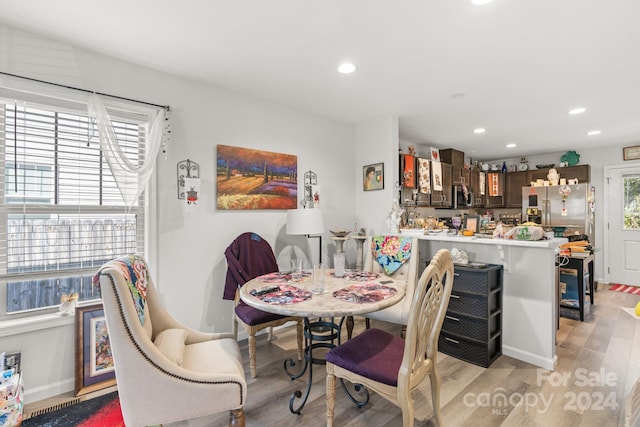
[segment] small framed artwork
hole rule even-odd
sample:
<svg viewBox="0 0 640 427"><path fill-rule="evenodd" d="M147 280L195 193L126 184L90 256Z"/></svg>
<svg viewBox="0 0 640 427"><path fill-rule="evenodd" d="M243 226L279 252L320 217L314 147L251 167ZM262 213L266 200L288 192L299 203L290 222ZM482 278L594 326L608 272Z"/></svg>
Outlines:
<svg viewBox="0 0 640 427"><path fill-rule="evenodd" d="M463 229L472 231L475 233L479 232L480 224L480 216L478 215L465 215L464 218Z"/></svg>
<svg viewBox="0 0 640 427"><path fill-rule="evenodd" d="M635 160L640 159L640 146L634 146L630 147L624 147L623 150L623 159L626 160Z"/></svg>
<svg viewBox="0 0 640 427"><path fill-rule="evenodd" d="M384 163L379 163L363 166L363 191L379 190L384 189Z"/></svg>
<svg viewBox="0 0 640 427"><path fill-rule="evenodd" d="M430 147L430 160L440 162L439 150L438 148Z"/></svg>
<svg viewBox="0 0 640 427"><path fill-rule="evenodd" d="M76 338L75 361L75 395L78 396L108 387L116 384L114 362L111 350L106 320L102 304L96 304L89 306L76 308L75 318Z"/></svg>

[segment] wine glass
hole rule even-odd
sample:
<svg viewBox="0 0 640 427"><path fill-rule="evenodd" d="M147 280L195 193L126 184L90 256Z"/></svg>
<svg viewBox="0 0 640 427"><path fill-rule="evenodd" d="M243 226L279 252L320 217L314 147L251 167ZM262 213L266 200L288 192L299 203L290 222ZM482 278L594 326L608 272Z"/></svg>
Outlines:
<svg viewBox="0 0 640 427"><path fill-rule="evenodd" d="M455 229L455 235L457 235L458 234L458 230L462 223L462 221L461 217L456 216L451 218L451 222L453 226Z"/></svg>

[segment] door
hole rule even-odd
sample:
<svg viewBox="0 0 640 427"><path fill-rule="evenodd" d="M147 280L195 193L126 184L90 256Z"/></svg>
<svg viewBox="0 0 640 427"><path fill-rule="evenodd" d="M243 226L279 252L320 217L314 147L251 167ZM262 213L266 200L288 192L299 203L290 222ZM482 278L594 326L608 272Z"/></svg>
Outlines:
<svg viewBox="0 0 640 427"><path fill-rule="evenodd" d="M640 286L640 166L634 167L617 167L605 168L606 201L605 206L605 260L606 264L605 277L608 283L617 283L629 285Z"/></svg>

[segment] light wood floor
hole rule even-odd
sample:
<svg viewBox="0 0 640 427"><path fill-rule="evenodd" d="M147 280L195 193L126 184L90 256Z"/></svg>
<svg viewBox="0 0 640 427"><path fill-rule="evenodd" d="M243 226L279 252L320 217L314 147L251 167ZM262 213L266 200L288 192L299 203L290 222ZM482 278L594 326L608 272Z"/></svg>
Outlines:
<svg viewBox="0 0 640 427"><path fill-rule="evenodd" d="M640 376L640 322L622 309L635 307L640 297L611 291L604 285L600 285L591 314L584 322L562 318L557 336L558 368L553 373L505 356L500 357L488 370L441 354L437 363L442 381L441 398L444 422L448 426L582 426L623 426L625 400L633 384ZM314 366L314 379L310 397L301 415L291 414L288 409L289 398L295 390L304 390L307 375L292 382L283 372L283 360L295 356L295 327L277 331L271 344L262 335L258 340L258 378L250 379L246 341L241 343L249 389L245 410L247 427L325 426L325 372L323 366ZM338 388L335 415L335 426L402 426L400 410L374 394L369 404L358 410ZM226 426L227 413L212 417L175 423L171 427L196 426ZM427 420L417 422L416 426L434 426L428 418L432 413L430 401L419 394L419 417ZM399 333L399 327L374 321L373 326ZM25 413L45 405L49 402L39 402L25 407ZM362 330L364 321L356 321L356 330ZM506 404L500 406L500 396L506 397ZM428 397L428 380L423 393Z"/></svg>

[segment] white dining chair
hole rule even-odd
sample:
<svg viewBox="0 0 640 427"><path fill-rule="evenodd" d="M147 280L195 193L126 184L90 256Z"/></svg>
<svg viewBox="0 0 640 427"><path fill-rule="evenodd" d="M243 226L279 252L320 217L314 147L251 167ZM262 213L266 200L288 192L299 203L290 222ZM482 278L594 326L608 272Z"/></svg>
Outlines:
<svg viewBox="0 0 640 427"><path fill-rule="evenodd" d="M368 238L365 244L366 253L363 270L377 273L381 275L386 276L395 281L404 283L406 287L405 298L398 303L385 309L364 315L367 320L367 328L370 327L369 319L374 319L401 325L406 326L412 302L412 298L419 275L419 239L415 237L401 236L380 236L384 238L396 238L402 244L410 243L411 249L410 258L405 262L394 272L390 274L386 272L384 266L377 261L375 251L373 245L376 235Z"/></svg>

